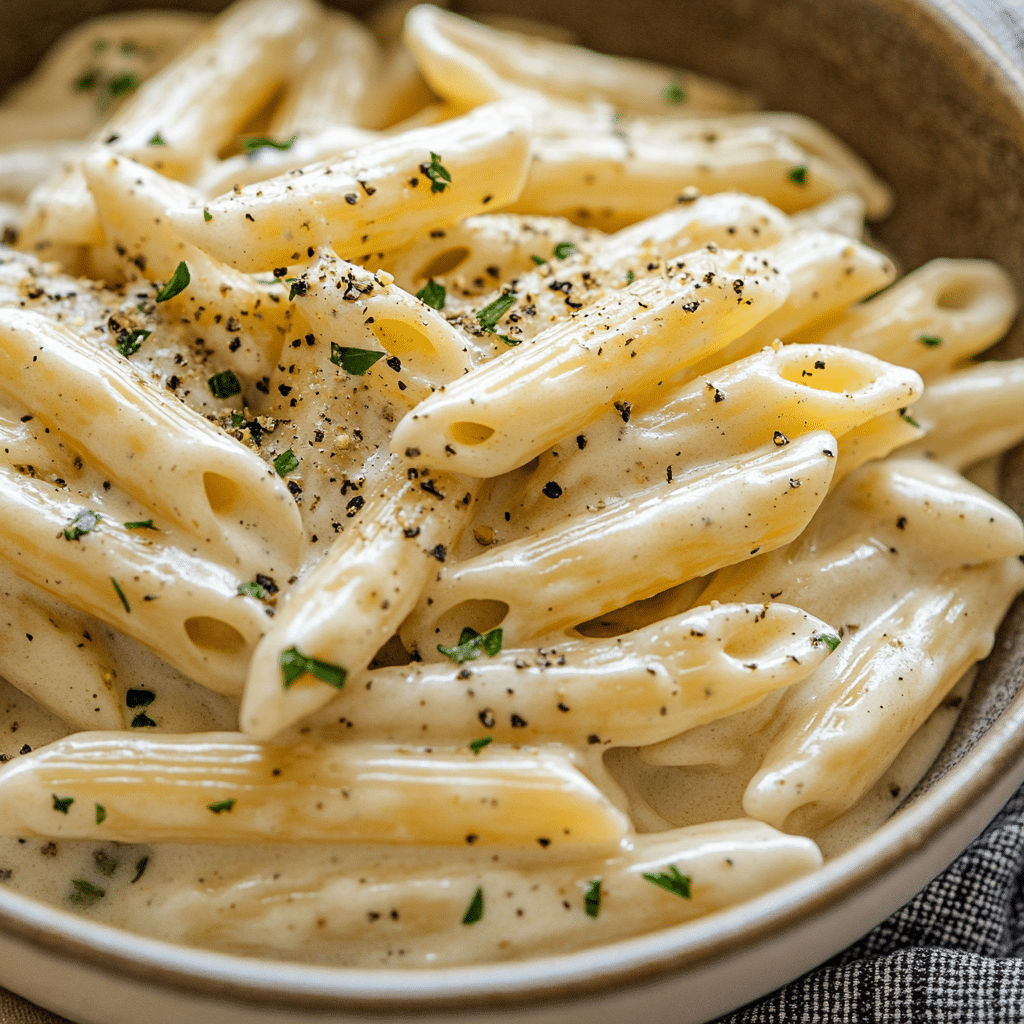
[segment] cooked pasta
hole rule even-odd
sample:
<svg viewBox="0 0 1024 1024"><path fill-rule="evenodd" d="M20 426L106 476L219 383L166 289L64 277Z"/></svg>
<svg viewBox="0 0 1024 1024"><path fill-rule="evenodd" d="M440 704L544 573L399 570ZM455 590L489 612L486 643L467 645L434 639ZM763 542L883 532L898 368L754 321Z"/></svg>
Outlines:
<svg viewBox="0 0 1024 1024"><path fill-rule="evenodd" d="M0 868L7 885L108 923L224 951L338 965L389 965L398 938L406 967L476 963L585 947L688 921L817 871L843 828L867 831L894 805L879 788L896 771L909 790L952 725L949 693L961 695L1023 579L1024 527L1012 511L959 473L994 481L990 460L1020 439L1018 363L968 363L1007 329L1017 302L1007 274L984 260L937 260L897 281L892 261L865 242L864 224L889 212L890 190L839 139L797 114L758 111L753 96L676 69L588 52L550 31L479 24L429 6L375 12L365 24L306 0L240 0L217 18L130 14L86 23L0 104L0 516L0 688L9 743L0 768Z"/></svg>

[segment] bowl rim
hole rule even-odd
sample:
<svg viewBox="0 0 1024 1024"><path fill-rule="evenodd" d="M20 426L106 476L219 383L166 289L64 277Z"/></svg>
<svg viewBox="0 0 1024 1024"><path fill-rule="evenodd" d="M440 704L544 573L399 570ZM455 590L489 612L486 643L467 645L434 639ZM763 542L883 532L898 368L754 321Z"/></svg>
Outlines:
<svg viewBox="0 0 1024 1024"><path fill-rule="evenodd" d="M547 1005L631 989L735 956L806 923L810 917L853 899L863 887L928 846L954 822L967 816L992 790L1017 785L1024 779L1024 691L1020 689L962 761L866 839L816 871L747 902L667 929L573 952L534 959L459 967L402 969L327 967L231 955L150 938L97 922L0 887L0 926L8 939L18 939L31 948L71 959L105 974L147 983L178 993L205 996L268 1009L344 1011L354 1015L416 1013L423 1016L454 1009L473 1010ZM1024 151L1024 73L974 15L951 0L874 0L878 5L902 8L944 39L963 73L986 91L996 91L1008 105L1013 119L1004 126ZM823 959L837 950L823 950Z"/></svg>

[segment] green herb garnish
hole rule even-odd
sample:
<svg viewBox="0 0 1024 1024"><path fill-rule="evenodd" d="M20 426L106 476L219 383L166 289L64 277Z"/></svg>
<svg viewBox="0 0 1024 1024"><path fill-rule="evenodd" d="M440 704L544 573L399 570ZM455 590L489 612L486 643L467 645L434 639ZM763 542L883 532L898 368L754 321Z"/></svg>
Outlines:
<svg viewBox="0 0 1024 1024"><path fill-rule="evenodd" d="M799 185L806 185L808 177L808 168L804 165L799 165L790 169L787 175L790 180Z"/></svg>
<svg viewBox="0 0 1024 1024"><path fill-rule="evenodd" d="M584 895L584 908L587 915L593 918L597 918L600 910L602 878L595 878L590 883Z"/></svg>
<svg viewBox="0 0 1024 1024"><path fill-rule="evenodd" d="M145 689L129 688L126 694L126 706L131 709L149 706L154 701L156 696L154 692Z"/></svg>
<svg viewBox="0 0 1024 1024"><path fill-rule="evenodd" d="M134 330L124 332L119 338L117 345L117 349L119 353L127 358L135 354L141 346L141 342L151 335L152 331L141 329L132 329Z"/></svg>
<svg viewBox="0 0 1024 1024"><path fill-rule="evenodd" d="M84 71L73 81L72 88L77 92L83 92L90 91L96 88L99 80L100 73L98 69L92 68Z"/></svg>
<svg viewBox="0 0 1024 1024"><path fill-rule="evenodd" d="M150 146L165 146L166 144L159 131L150 138L147 144Z"/></svg>
<svg viewBox="0 0 1024 1024"><path fill-rule="evenodd" d="M288 689L302 674L307 673L338 689L344 687L347 675L347 670L335 664L310 657L303 654L294 646L281 652L280 661L284 689Z"/></svg>
<svg viewBox="0 0 1024 1024"><path fill-rule="evenodd" d="M127 614L131 612L130 605L126 597L124 592L116 579L112 575L109 578Z"/></svg>
<svg viewBox="0 0 1024 1024"><path fill-rule="evenodd" d="M283 477L297 468L299 464L299 460L294 454L291 448L278 455L273 461L274 468L279 477Z"/></svg>
<svg viewBox="0 0 1024 1024"><path fill-rule="evenodd" d="M437 645L437 649L441 654L459 664L478 658L481 650L490 657L496 656L502 650L503 630L499 627L484 634L478 632L470 627L465 627L462 631L457 645L453 647L446 647L442 645Z"/></svg>
<svg viewBox="0 0 1024 1024"><path fill-rule="evenodd" d="M531 259L535 264L539 266L547 264L548 260L545 259L536 255L531 255Z"/></svg>
<svg viewBox="0 0 1024 1024"><path fill-rule="evenodd" d="M97 802L95 805L95 816L96 824L101 824L106 820L107 814L105 807Z"/></svg>
<svg viewBox="0 0 1024 1024"><path fill-rule="evenodd" d="M118 859L112 856L106 850L97 850L93 855L96 866L100 873L107 877L112 876L118 867L120 863ZM100 805L96 805L98 809Z"/></svg>
<svg viewBox="0 0 1024 1024"><path fill-rule="evenodd" d="M72 885L75 891L68 896L69 902L82 907L91 906L106 895L105 890L94 885L89 881L81 879L72 879Z"/></svg>
<svg viewBox="0 0 1024 1024"><path fill-rule="evenodd" d="M556 258L560 260L564 260L576 250L576 243L568 242L560 242L553 248L553 253Z"/></svg>
<svg viewBox="0 0 1024 1024"><path fill-rule="evenodd" d="M427 305L437 310L443 310L446 300L446 290L444 286L435 282L432 277L428 282L421 290L416 293L416 297L423 301Z"/></svg>
<svg viewBox="0 0 1024 1024"><path fill-rule="evenodd" d="M360 348L344 347L332 342L330 361L336 365L340 366L343 371L351 375L363 375L380 359L385 355L385 353Z"/></svg>
<svg viewBox="0 0 1024 1024"><path fill-rule="evenodd" d="M124 523L124 527L131 530L140 529L156 530L153 519L149 519L144 521L132 521Z"/></svg>
<svg viewBox="0 0 1024 1024"><path fill-rule="evenodd" d="M223 812L230 812L233 808L236 802L235 798L231 798L207 805L208 809L214 813L219 814Z"/></svg>
<svg viewBox="0 0 1024 1024"><path fill-rule="evenodd" d="M115 98L130 95L136 91L141 84L141 81L136 73L128 71L118 75L111 79L107 84L107 89L111 97Z"/></svg>
<svg viewBox="0 0 1024 1024"><path fill-rule="evenodd" d="M691 881L689 876L681 874L675 865L670 865L667 872L653 874L643 873L643 878L673 894L686 899L691 899Z"/></svg>
<svg viewBox="0 0 1024 1024"><path fill-rule="evenodd" d="M203 211L204 221L208 222L212 221L213 217L208 208L204 207Z"/></svg>
<svg viewBox="0 0 1024 1024"><path fill-rule="evenodd" d="M928 347L938 347L943 343L943 339L937 336L921 335L918 339L921 343Z"/></svg>
<svg viewBox="0 0 1024 1024"><path fill-rule="evenodd" d="M627 271L626 280L627 286L633 283L635 279L634 271L631 269Z"/></svg>
<svg viewBox="0 0 1024 1024"><path fill-rule="evenodd" d="M254 136L241 139L241 144L245 155L250 157L260 149L265 148L270 148L281 151L286 151L290 149L298 137L298 134L294 134L286 142L279 141L266 137Z"/></svg>
<svg viewBox="0 0 1024 1024"><path fill-rule="evenodd" d="M66 540L71 541L79 540L81 536L86 535L96 528L102 518L98 513L89 509L82 509L69 523L63 532Z"/></svg>
<svg viewBox="0 0 1024 1024"><path fill-rule="evenodd" d="M663 92L664 101L670 104L677 105L686 101L686 93L680 81L676 80L668 85Z"/></svg>
<svg viewBox="0 0 1024 1024"><path fill-rule="evenodd" d="M144 856L137 861L135 866L136 872L135 876L131 879L131 884L136 883L143 875L148 865L149 860L149 856Z"/></svg>
<svg viewBox="0 0 1024 1024"><path fill-rule="evenodd" d="M492 302L475 314L477 320L484 331L495 333L496 325L512 306L516 299L516 293L508 292Z"/></svg>
<svg viewBox="0 0 1024 1024"><path fill-rule="evenodd" d="M471 925L476 923L483 918L484 906L484 902L482 888L478 886L463 916L462 921L462 925Z"/></svg>
<svg viewBox="0 0 1024 1024"><path fill-rule="evenodd" d="M474 755L478 755L481 750L493 742L493 738L489 736L476 739L468 744L469 748L473 753Z"/></svg>
<svg viewBox="0 0 1024 1024"><path fill-rule="evenodd" d="M132 728L155 728L157 725L156 721L152 719L142 711L132 719L130 724Z"/></svg>
<svg viewBox="0 0 1024 1024"><path fill-rule="evenodd" d="M238 585L237 593L242 596L249 596L262 601L268 596L265 588L255 581L251 581Z"/></svg>
<svg viewBox="0 0 1024 1024"><path fill-rule="evenodd" d="M430 152L431 160L429 165L425 164L421 165L421 171L432 181L431 191L436 193L443 192L452 181L450 173L440 162L441 158L438 154Z"/></svg>
<svg viewBox="0 0 1024 1024"><path fill-rule="evenodd" d="M827 634L823 633L813 638L815 642L824 642L828 647L830 652L833 652L837 649L841 642L841 638L837 635Z"/></svg>
<svg viewBox="0 0 1024 1024"><path fill-rule="evenodd" d="M213 397L220 399L228 398L241 393L241 385L235 373L231 370L226 370L215 374L208 379L208 387Z"/></svg>
<svg viewBox="0 0 1024 1024"><path fill-rule="evenodd" d="M899 409L899 413L902 419L903 419L913 427L920 429L920 424L913 418L907 414L906 407L904 407Z"/></svg>
<svg viewBox="0 0 1024 1024"><path fill-rule="evenodd" d="M191 278L186 262L180 261L172 276L159 291L154 300L159 303L169 300L183 291L189 285Z"/></svg>
<svg viewBox="0 0 1024 1024"><path fill-rule="evenodd" d="M53 806L53 810L57 811L66 815L68 814L69 807L75 802L75 798L71 797L60 798L56 794L52 794Z"/></svg>

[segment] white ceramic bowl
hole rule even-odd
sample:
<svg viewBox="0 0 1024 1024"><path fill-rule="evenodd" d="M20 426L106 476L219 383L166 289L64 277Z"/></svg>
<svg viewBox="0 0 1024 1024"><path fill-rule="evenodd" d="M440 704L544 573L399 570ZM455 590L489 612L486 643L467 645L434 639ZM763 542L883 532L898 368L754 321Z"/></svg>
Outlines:
<svg viewBox="0 0 1024 1024"><path fill-rule="evenodd" d="M526 962L425 972L307 968L196 951L126 934L0 889L0 984L82 1024L295 1024L322 1021L358 1024L455 1019L470 1024L603 1024L631 1019L678 1024L701 1023L769 992L832 956L900 906L952 860L985 825L1024 778L1024 695L1018 695L1024 657L1024 625L1020 606L1013 608L948 745L916 793L877 833L818 872L747 904L668 930L592 950ZM559 8L534 0L507 0L502 12L564 22L595 48L653 57L753 86L772 108L793 109L817 117L862 152L895 188L897 211L876 233L909 269L936 255L993 257L1024 283L1024 79L1016 66L969 16L944 0L775 0L771 5L740 0L634 0ZM72 0L4 0L0 10L0 65L13 76L28 69L47 42L81 15ZM1017 452L1007 459L1007 499L1022 510L1024 462ZM1003 344L1001 354L1022 354L1020 330ZM88 13L132 5L96 0ZM461 9L488 9L474 1Z"/></svg>

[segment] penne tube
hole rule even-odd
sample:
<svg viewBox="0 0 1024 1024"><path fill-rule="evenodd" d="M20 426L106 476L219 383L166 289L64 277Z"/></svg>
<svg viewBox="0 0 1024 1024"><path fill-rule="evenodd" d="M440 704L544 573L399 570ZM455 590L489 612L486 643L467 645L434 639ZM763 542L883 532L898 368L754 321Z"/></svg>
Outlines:
<svg viewBox="0 0 1024 1024"><path fill-rule="evenodd" d="M350 690L379 649L393 636L438 568L467 518L473 483L444 472L409 481L392 464L375 484L355 525L337 538L324 558L294 588L253 656L240 715L240 729L250 735L265 740L332 700L347 679ZM291 650L341 668L341 683L322 681L308 672L288 683L283 676L284 652Z"/></svg>
<svg viewBox="0 0 1024 1024"><path fill-rule="evenodd" d="M751 354L779 339L784 340L800 335L801 330L813 332L813 324L842 317L851 306L888 285L895 277L895 269L890 261L879 252L845 236L824 232L800 232L776 245L763 256L791 282L789 292L783 304L739 338L711 356L702 370L712 366L721 366ZM876 349L871 353L899 363L883 350Z"/></svg>
<svg viewBox="0 0 1024 1024"><path fill-rule="evenodd" d="M548 647L501 650L500 656L481 657L454 665L445 663L376 669L365 676L365 686L348 687L313 724L327 729L342 713L340 732L349 742L372 738L387 742L468 744L484 735L498 743L559 743L581 749L651 743L751 706L770 692L803 679L828 656L829 647L820 637L833 634L832 627L788 605L728 605L697 608L613 640L566 640Z"/></svg>
<svg viewBox="0 0 1024 1024"><path fill-rule="evenodd" d="M0 512L9 526L0 535L0 559L23 578L83 612L95 616L145 644L186 675L221 693L240 693L251 654L265 627L264 609L257 600L239 596L240 575L177 547L154 542L101 513L85 539L68 537L83 511L82 502L74 500L59 487L36 479L28 479L16 469L0 465Z"/></svg>
<svg viewBox="0 0 1024 1024"><path fill-rule="evenodd" d="M400 850L398 858L376 850L373 858L342 858L340 870L323 858L264 857L254 865L244 850L209 871L205 883L182 888L154 903L145 878L131 898L148 900L162 938L242 954L266 951L268 942L288 955L299 949L310 958L325 937L347 965L369 967L394 963L387 951L401 945L405 967L439 967L519 958L549 951L563 953L669 926L745 901L820 867L821 855L811 840L783 834L757 821L737 819L629 838L612 854L588 851L571 862L520 856L516 851L469 851L457 862L423 851ZM673 877L673 871L689 881L689 896L654 885L645 875ZM462 922L479 888L482 917L470 928ZM156 863L147 874L161 871Z"/></svg>
<svg viewBox="0 0 1024 1024"><path fill-rule="evenodd" d="M383 66L375 81L369 98L371 102L363 115L367 125L377 129L400 130L403 126L412 127L413 120L422 115L428 106L436 104L437 98L425 81L413 55L402 40L398 39L385 47Z"/></svg>
<svg viewBox="0 0 1024 1024"><path fill-rule="evenodd" d="M916 408L909 410L902 408L877 416L852 429L844 435L833 479L833 486L837 485L856 469L871 461L885 458L894 452L920 439L924 435L914 416Z"/></svg>
<svg viewBox="0 0 1024 1024"><path fill-rule="evenodd" d="M56 246L102 245L104 239L94 200L80 168L73 163L66 166L32 190L26 201L21 218L18 243L21 250L34 252L47 259L53 258L52 252Z"/></svg>
<svg viewBox="0 0 1024 1024"><path fill-rule="evenodd" d="M475 476L494 476L518 467L576 429L585 427L614 405L628 418L629 408L662 379L721 348L780 305L786 295L786 279L769 271L763 276L752 271L744 254L715 252L696 255L675 268L675 278L641 280L609 295L500 358L460 378L410 412L396 427L391 449L398 453L414 447L427 463ZM550 401L551 388L557 388L558 403Z"/></svg>
<svg viewBox="0 0 1024 1024"><path fill-rule="evenodd" d="M489 206L505 207L520 191L529 155L529 113L512 103L482 108L452 121L387 137L360 150L358 156L340 163L316 165L223 195L205 205L169 209L166 216L183 237L222 261L244 271L262 271L298 260L308 248L328 244L347 256L397 248L427 229L442 229ZM434 152L450 182L431 169Z"/></svg>
<svg viewBox="0 0 1024 1024"><path fill-rule="evenodd" d="M850 190L852 182L847 174L796 146L790 140L769 129L735 129L726 134L712 133L713 142L700 135L674 142L634 140L609 134L582 134L559 138L540 137L535 143L529 175L520 196L507 208L513 212L564 216L585 226L614 231L684 201L694 193L743 192L758 195L786 213L806 209Z"/></svg>
<svg viewBox="0 0 1024 1024"><path fill-rule="evenodd" d="M183 313L199 330L237 319L240 309L246 312L242 344L231 351L230 363L249 384L274 367L285 337L292 329L293 309L248 276L215 261L193 245L183 242L166 223L162 213L168 204L189 194L189 189L131 160L97 149L82 161L82 168L97 205L108 246L117 254L128 275L141 274L151 282L167 282L181 261L190 269L189 287L166 308Z"/></svg>
<svg viewBox="0 0 1024 1024"><path fill-rule="evenodd" d="M372 89L382 70L383 57L378 43L371 32L352 16L338 10L325 15L321 29L314 40L309 40L309 56L296 62L302 71L288 86L271 119L269 136L276 139L287 139L296 133L310 133L337 125L378 126L367 123L366 114L372 107Z"/></svg>
<svg viewBox="0 0 1024 1024"><path fill-rule="evenodd" d="M567 517L603 507L609 497L636 494L655 481L674 481L699 468L742 456L768 441L780 448L812 430L828 430L838 442L836 472L846 474L869 457L865 450L866 428L893 415L908 433L877 430L880 440L888 440L887 450L873 444L871 457L883 455L918 433L896 411L916 401L924 388L916 373L849 349L808 345L777 345L683 385L657 393L658 402L635 407L626 426L619 415L609 414L582 432L564 439L524 468L495 481L479 498L473 514L473 527L492 543L503 543L564 523ZM556 479L562 495L554 502L544 488L549 480ZM475 546L469 535L456 553L459 559ZM847 456L848 437L854 450Z"/></svg>
<svg viewBox="0 0 1024 1024"><path fill-rule="evenodd" d="M605 55L543 38L499 31L426 4L413 7L406 17L404 37L429 85L440 96L465 107L521 96L525 92L552 93L566 99L579 101L600 100L625 110L646 113L690 113L718 110L730 111L747 109L755 105L750 95L697 75L637 60Z"/></svg>
<svg viewBox="0 0 1024 1024"><path fill-rule="evenodd" d="M565 630L581 622L762 551L786 544L802 531L827 492L834 464L835 439L823 431L813 431L779 449L772 444L669 483L660 483L560 527L541 530L450 567L445 565L402 631L403 642L425 659L432 658L437 642L452 643L466 624L479 631L501 625L507 643L514 647Z"/></svg>
<svg viewBox="0 0 1024 1024"><path fill-rule="evenodd" d="M273 568L286 575L297 564L302 540L301 520L285 484L259 457L219 431L200 416L146 381L113 353L90 345L69 329L33 312L0 308L0 367L4 389L68 438L89 462L113 473L127 491L192 534L243 574ZM145 451L146 460L134 459Z"/></svg>
<svg viewBox="0 0 1024 1024"><path fill-rule="evenodd" d="M4 146L0 151L0 200L24 201L34 189L60 170L63 164L73 161L80 153L83 147L79 142L57 141L49 141L13 146Z"/></svg>
<svg viewBox="0 0 1024 1024"><path fill-rule="evenodd" d="M617 844L626 832L626 820L562 753L524 749L494 749L475 755L460 752L352 744L299 743L286 746L263 745L234 732L147 736L97 732L76 734L39 749L0 770L0 834L137 842L193 841L198 842L380 842L453 846L523 844L556 850L564 846Z"/></svg>
<svg viewBox="0 0 1024 1024"><path fill-rule="evenodd" d="M1017 301L1013 283L1004 269L986 260L935 259L909 274L877 296L855 307L836 325L813 339L823 343L849 346L876 354L918 371L928 381L948 373L969 358L988 347L1005 333L1017 312Z"/></svg>
<svg viewBox="0 0 1024 1024"><path fill-rule="evenodd" d="M991 651L996 629L1016 595L1024 588L1024 569L1016 556L971 568L951 570L932 585L903 594L886 612L883 620L864 625L852 642L845 640L836 654L836 667L787 699L781 723L743 797L745 813L764 821L803 832L824 825L853 806L878 779L907 739L920 727L965 671Z"/></svg>
<svg viewBox="0 0 1024 1024"><path fill-rule="evenodd" d="M923 398L914 405L911 415L925 433L922 438L902 449L899 456L932 458L958 471L1014 447L1024 438L1024 422L1020 414L1024 399L1024 359L1004 361L988 361L937 379L929 385Z"/></svg>
<svg viewBox="0 0 1024 1024"><path fill-rule="evenodd" d="M0 570L0 625L4 630L4 643L0 651L0 676L75 729L124 729L127 724L123 716L121 689L114 686L114 658L101 632L101 622L52 600L8 570Z"/></svg>
<svg viewBox="0 0 1024 1024"><path fill-rule="evenodd" d="M864 199L855 192L846 192L817 205L795 213L790 216L790 223L795 230L826 231L847 236L852 239L860 240L864 237L866 206Z"/></svg>
<svg viewBox="0 0 1024 1024"><path fill-rule="evenodd" d="M213 21L191 47L143 85L104 127L116 151L152 166L171 177L186 180L194 167L235 141L235 134L263 107L286 80L298 45L322 29L323 15L311 0L241 0Z"/></svg>

